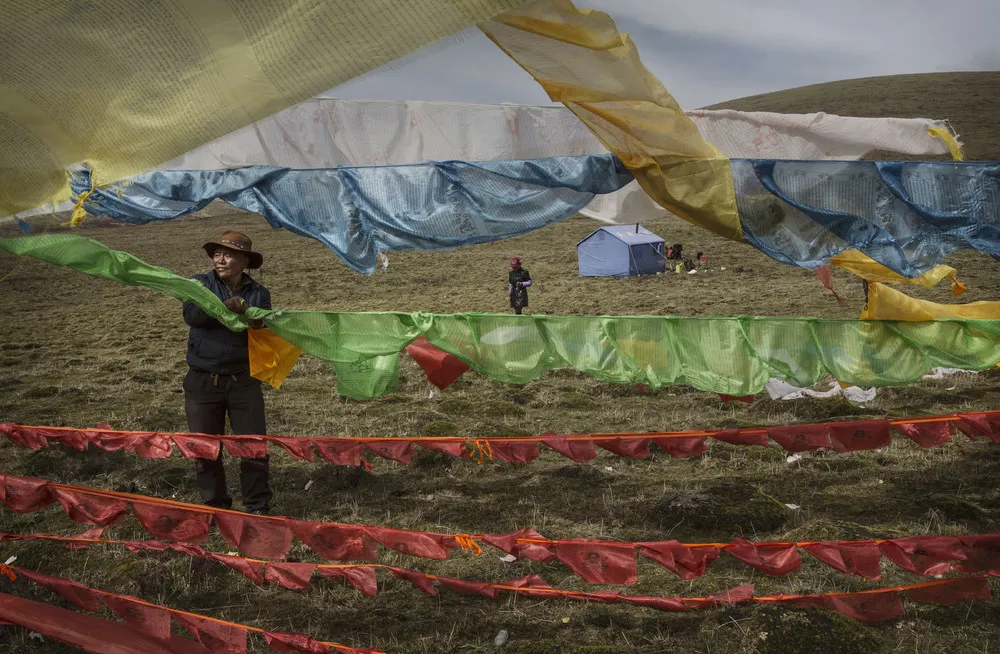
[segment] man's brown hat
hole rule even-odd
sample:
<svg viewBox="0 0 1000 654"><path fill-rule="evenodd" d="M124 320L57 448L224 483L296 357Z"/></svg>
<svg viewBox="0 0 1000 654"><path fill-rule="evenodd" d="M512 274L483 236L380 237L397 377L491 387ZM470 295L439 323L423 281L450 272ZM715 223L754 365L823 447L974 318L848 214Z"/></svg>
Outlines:
<svg viewBox="0 0 1000 654"><path fill-rule="evenodd" d="M223 233L218 240L206 243L203 247L210 257L214 256L215 251L218 247L222 247L237 251L242 252L248 255L248 268L253 269L260 268L263 262L263 255L252 250L252 241L248 236L240 232L231 230Z"/></svg>

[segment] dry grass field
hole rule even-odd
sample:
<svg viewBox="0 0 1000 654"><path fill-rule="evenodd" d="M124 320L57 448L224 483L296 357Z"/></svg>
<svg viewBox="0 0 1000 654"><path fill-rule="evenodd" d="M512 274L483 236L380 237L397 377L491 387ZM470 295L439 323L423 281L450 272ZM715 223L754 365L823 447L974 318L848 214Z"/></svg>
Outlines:
<svg viewBox="0 0 1000 654"><path fill-rule="evenodd" d="M460 533L498 533L531 526L552 538L713 541L835 539L999 532L1000 447L960 436L942 448L928 451L898 439L889 449L855 454L819 453L790 465L781 449L714 444L702 457L676 460L659 451L646 460L629 460L604 453L580 465L549 451L530 465L477 463L422 451L408 467L380 459L359 478L353 470L272 455L274 513L300 518ZM908 603L904 619L865 625L825 611L750 605L680 614L633 607L511 597L494 600L449 592L430 598L405 581L380 576L380 595L368 598L335 580L317 578L305 592L255 585L227 568L197 566L179 554L134 555L115 545L68 551L55 543L0 544L0 561L16 554L17 564L155 602L278 631L300 631L322 639L397 652L524 652L590 654L681 651L742 653L991 652L1000 647L1000 600L937 606ZM749 247L725 241L675 219L645 225L669 241L709 253L709 269L693 276L668 274L638 279L581 279L576 274L575 244L598 225L580 217L510 241L443 252L390 254L390 270L366 278L347 269L320 244L268 227L261 217L238 213L136 228L92 219L76 232L186 275L209 267L200 245L229 227L248 232L267 260L262 280L271 290L276 308L343 310L505 311L506 257L519 254L535 280L530 311L550 314L797 315L856 318L862 304L860 284L846 273L834 276L845 303L840 306L811 273L776 263ZM523 386L502 385L471 373L434 397L418 366L404 356L399 390L367 403L338 398L330 365L304 357L280 391L267 390L269 433L288 435L525 435L546 432L630 431L775 425L810 421L911 416L1000 408L999 374L961 375L880 391L875 401L860 407L838 398L723 404L717 396L678 386L653 392L602 383L562 370ZM186 332L177 301L154 292L96 280L69 270L0 254L0 422L88 427L107 419L115 429L185 431L182 387ZM1000 73L850 81L734 101L729 108L949 118L964 138L970 158L1000 159L1000 133L991 112L1000 98ZM167 461L56 446L33 453L5 442L0 447L4 472L196 502L192 463L176 455ZM760 592L834 592L921 580L886 562L878 585L842 574L804 556L801 573L769 578L724 555L700 579L687 583L640 557L639 583L625 594L702 596L752 581ZM477 557L457 551L446 561L421 560L382 550L379 561L454 577L498 582L535 571L557 588L592 589L559 563L501 562L496 549ZM970 288L962 302L1000 297L1000 266L986 257L966 253L948 259ZM0 531L72 534L83 530L54 508L26 516L0 510ZM75 651L12 629L0 651L32 653ZM4 581L2 591L58 602L48 591ZM108 533L122 539L147 537L133 518ZM912 293L935 301L953 301L944 287ZM491 644L499 629L509 630L511 640L499 651ZM207 547L222 552L231 550L215 532ZM319 560L296 544L294 560ZM262 641L251 639L252 651L267 651ZM229 466L230 487L236 489L236 467Z"/></svg>

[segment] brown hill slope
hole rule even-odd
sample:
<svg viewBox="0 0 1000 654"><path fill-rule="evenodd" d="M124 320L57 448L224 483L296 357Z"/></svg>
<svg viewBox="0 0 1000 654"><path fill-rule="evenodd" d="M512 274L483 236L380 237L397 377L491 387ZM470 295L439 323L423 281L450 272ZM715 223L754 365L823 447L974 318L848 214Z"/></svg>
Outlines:
<svg viewBox="0 0 1000 654"><path fill-rule="evenodd" d="M824 112L834 114L868 117L888 116L903 117L923 117L949 120L965 145L967 159L1000 160L1000 120L996 109L1000 101L1000 72L964 72L903 75L854 79L807 86L732 100L707 108L790 113Z"/></svg>

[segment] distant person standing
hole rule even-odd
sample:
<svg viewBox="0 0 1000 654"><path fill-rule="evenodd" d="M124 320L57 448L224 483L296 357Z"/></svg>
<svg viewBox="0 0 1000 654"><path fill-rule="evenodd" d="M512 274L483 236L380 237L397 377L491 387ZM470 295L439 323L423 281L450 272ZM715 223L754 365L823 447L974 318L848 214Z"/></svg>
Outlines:
<svg viewBox="0 0 1000 654"><path fill-rule="evenodd" d="M183 308L184 320L190 327L187 354L189 369L183 383L187 421L191 432L220 435L225 433L227 414L232 434L261 435L266 434L265 407L260 381L250 376L249 365L248 336L246 331L231 331L192 302L185 302ZM245 273L246 269L261 268L263 256L253 251L251 239L241 232L227 231L216 241L206 243L203 247L213 262L213 270L193 276L215 294L229 310L241 315L251 306L271 309L269 290ZM267 515L272 494L269 484L269 458L240 458L240 477L244 511ZM196 459L196 484L206 505L229 510L233 504L227 488L222 458L223 447L217 459ZM262 327L255 321L250 321L250 329Z"/></svg>
<svg viewBox="0 0 1000 654"><path fill-rule="evenodd" d="M510 261L510 267L508 288L510 297L511 306L517 315L521 315L523 308L528 306L528 299L527 288L532 285L531 277L528 271L522 267L519 257L512 257Z"/></svg>

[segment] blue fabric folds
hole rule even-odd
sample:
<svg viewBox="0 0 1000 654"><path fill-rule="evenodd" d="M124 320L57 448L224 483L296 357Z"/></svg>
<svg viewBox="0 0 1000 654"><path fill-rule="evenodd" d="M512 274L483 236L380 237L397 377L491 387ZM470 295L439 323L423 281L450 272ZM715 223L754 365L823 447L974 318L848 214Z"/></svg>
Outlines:
<svg viewBox="0 0 1000 654"><path fill-rule="evenodd" d="M89 212L136 224L172 219L201 209L217 198L239 208L263 215L273 227L286 229L323 242L349 266L365 274L375 271L378 250L433 250L500 240L518 235L570 217L591 202L595 195L616 191L633 180L632 174L611 154L510 161L471 162L453 161L389 166L318 169L293 169L263 166L211 171L149 171L122 183L94 189L83 204ZM81 166L69 172L74 196L91 189L91 170Z"/></svg>
<svg viewBox="0 0 1000 654"><path fill-rule="evenodd" d="M1000 260L1000 162L797 161L733 160L732 167L741 222L746 242L779 261L814 269L841 251L856 248L904 277L916 278L940 262L950 251L972 248Z"/></svg>

